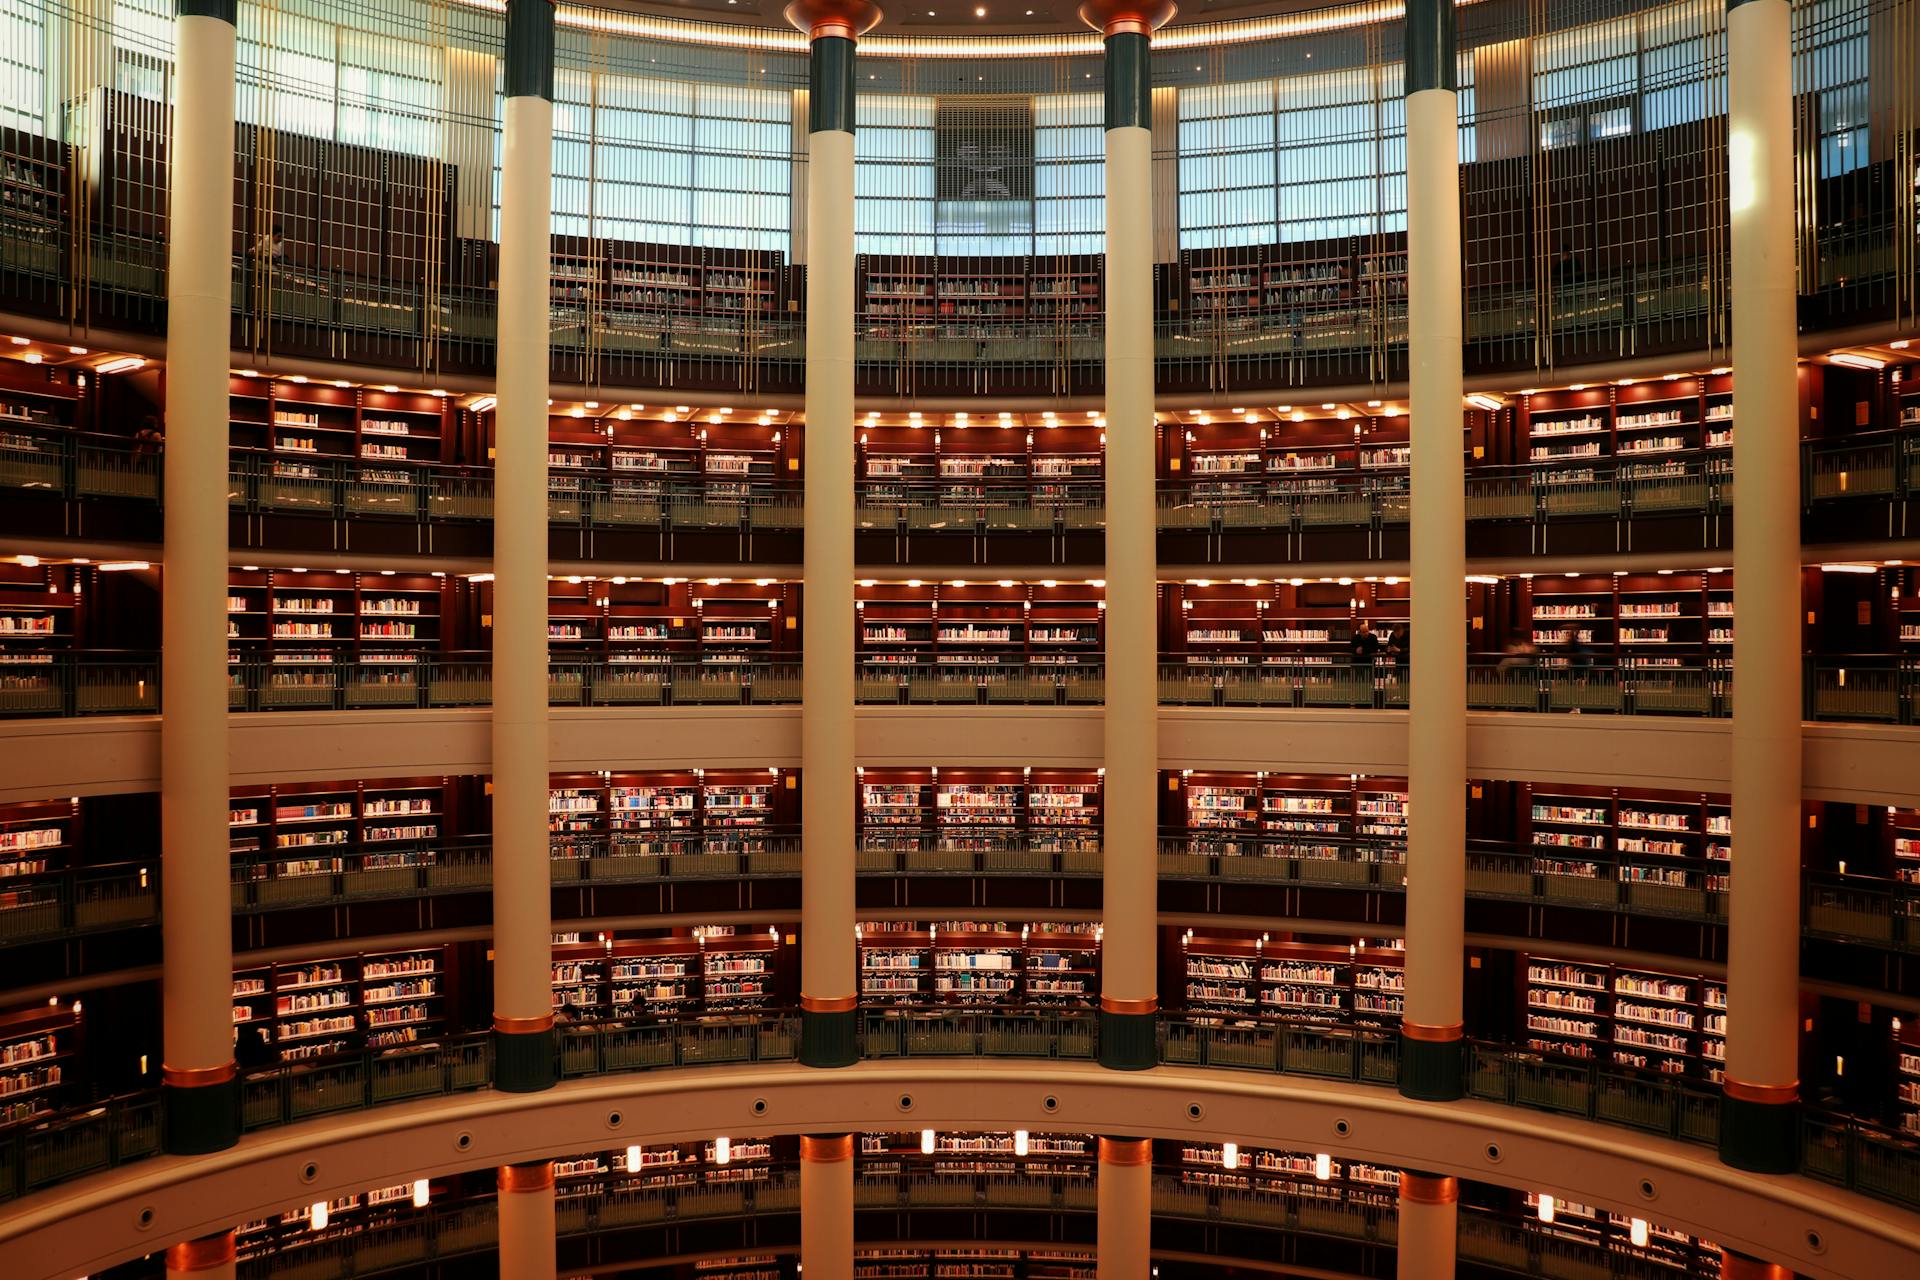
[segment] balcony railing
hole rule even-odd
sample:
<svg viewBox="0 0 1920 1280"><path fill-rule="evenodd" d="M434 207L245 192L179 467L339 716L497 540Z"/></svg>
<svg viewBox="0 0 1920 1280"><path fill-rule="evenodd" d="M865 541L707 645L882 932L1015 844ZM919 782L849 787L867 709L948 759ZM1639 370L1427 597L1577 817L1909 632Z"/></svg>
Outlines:
<svg viewBox="0 0 1920 1280"><path fill-rule="evenodd" d="M230 453L229 505L249 515L304 514L339 520L374 518L410 523L484 523L492 520L492 466L316 455L297 459L237 448ZM1706 451L1660 463L1598 462L1571 471L1532 466L1470 469L1465 483L1468 525L1729 515L1734 491L1729 457ZM1404 530L1410 513L1405 478L1365 477L1292 478L1256 474L1243 478L1206 478L1159 482L1156 519L1161 532L1225 535L1239 531ZM860 531L898 536L1096 533L1105 527L1105 487L1099 479L982 481L863 482L858 486L855 518ZM696 530L798 533L803 519L803 490L793 482L757 480L641 480L555 473L549 477L549 519L557 527L609 530ZM124 437L15 423L0 434L0 487L57 497L159 504L162 455ZM1898 505L1920 495L1920 431L1908 426L1833 443L1802 443L1802 499L1809 510L1868 499ZM1902 536L1897 522L1885 534Z"/></svg>
<svg viewBox="0 0 1920 1280"><path fill-rule="evenodd" d="M1462 1047L1469 1097L1600 1122L1705 1145L1719 1141L1719 1090L1710 1083L1626 1067L1519 1051L1502 1045L1471 1041ZM246 1130L272 1128L327 1114L488 1088L493 1068L490 1035L477 1032L427 1044L248 1071L243 1077L239 1117ZM1396 1087L1399 1074L1398 1038L1388 1032L1284 1018L1222 1026L1217 1019L1166 1013L1161 1018L1158 1059L1165 1065L1225 1069ZM729 1016L564 1025L556 1031L556 1067L562 1076L577 1077L733 1063L792 1061L798 1046L798 1015L788 1010L770 1010ZM1087 1061L1098 1057L1098 1021L1092 1009L867 1010L858 1027L862 1055L874 1059L944 1058ZM0 1131L0 1201L157 1155L164 1144L158 1094L147 1092L91 1105ZM1808 1175L1911 1208L1920 1208L1920 1140L1853 1119L1809 1110L1803 1130L1801 1170Z"/></svg>

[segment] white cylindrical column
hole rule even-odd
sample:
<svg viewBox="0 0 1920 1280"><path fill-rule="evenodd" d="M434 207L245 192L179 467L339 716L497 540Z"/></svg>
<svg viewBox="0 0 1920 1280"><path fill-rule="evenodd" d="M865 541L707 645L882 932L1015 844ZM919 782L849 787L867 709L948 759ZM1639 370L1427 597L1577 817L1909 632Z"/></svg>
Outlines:
<svg viewBox="0 0 1920 1280"><path fill-rule="evenodd" d="M801 1137L801 1264L807 1280L853 1280L854 1240L853 1137L849 1134Z"/></svg>
<svg viewBox="0 0 1920 1280"><path fill-rule="evenodd" d="M1173 0L1089 0L1080 15L1103 31L1105 75L1105 504L1106 643L1103 722L1104 784L1102 946L1099 1060L1116 1069L1146 1069L1157 1061L1157 792L1158 748L1153 270L1153 196L1150 61L1151 32L1174 14Z"/></svg>
<svg viewBox="0 0 1920 1280"><path fill-rule="evenodd" d="M238 1138L238 1090L230 999L232 968L227 820L229 784L227 624L228 471L227 432L232 289L236 39L235 0L178 0L176 98L172 116L169 230L161 687L161 766L164 1092L168 1151L191 1154L230 1147Z"/></svg>
<svg viewBox="0 0 1920 1280"><path fill-rule="evenodd" d="M495 1083L508 1091L536 1091L554 1083L550 967L552 933L550 896L547 578L547 404L550 326L548 317L554 8L550 0L510 0L507 13L497 352L497 405L495 450L493 666L492 671L494 989Z"/></svg>
<svg viewBox="0 0 1920 1280"><path fill-rule="evenodd" d="M854 42L880 19L880 11L867 0L794 0L785 16L811 37L807 196L807 289L803 651L801 766L803 865L801 939L802 1063L820 1067L846 1066L856 1061L854 730Z"/></svg>
<svg viewBox="0 0 1920 1280"><path fill-rule="evenodd" d="M1409 363L1411 440L1410 549L1411 587L1406 972L1400 1089L1407 1096L1437 1100L1461 1097L1464 1085L1462 997L1465 873L1465 523L1462 439L1462 276L1454 10L1452 0L1409 0L1406 74Z"/></svg>
<svg viewBox="0 0 1920 1280"><path fill-rule="evenodd" d="M1801 707L1798 402L1790 17L1788 0L1732 0L1728 14L1728 169L1735 404L1734 464L1740 512L1733 557L1737 631L1733 652L1731 788L1736 853L1730 885L1726 1060L1720 1144L1723 1161L1746 1170L1787 1173L1797 1165L1799 948L1800 881Z"/></svg>
<svg viewBox="0 0 1920 1280"><path fill-rule="evenodd" d="M1457 1248L1458 1183L1455 1178L1403 1171L1399 1188L1397 1280L1454 1280Z"/></svg>
<svg viewBox="0 0 1920 1280"><path fill-rule="evenodd" d="M555 1181L552 1161L503 1166L498 1169L498 1247L499 1275L517 1280L555 1280L557 1265L555 1201Z"/></svg>
<svg viewBox="0 0 1920 1280"><path fill-rule="evenodd" d="M1147 1280L1151 1274L1152 1142L1146 1139L1099 1137L1098 1143L1096 1280Z"/></svg>
<svg viewBox="0 0 1920 1280"><path fill-rule="evenodd" d="M165 1274L170 1280L174 1277L190 1277L194 1280L234 1280L236 1273L236 1240L234 1231L229 1230L171 1246L165 1253Z"/></svg>

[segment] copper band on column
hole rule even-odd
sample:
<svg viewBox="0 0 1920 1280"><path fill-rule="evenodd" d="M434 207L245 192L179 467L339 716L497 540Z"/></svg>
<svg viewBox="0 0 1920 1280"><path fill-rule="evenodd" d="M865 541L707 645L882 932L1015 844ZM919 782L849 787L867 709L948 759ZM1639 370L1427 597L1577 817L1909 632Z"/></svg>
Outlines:
<svg viewBox="0 0 1920 1280"><path fill-rule="evenodd" d="M784 15L789 23L797 29L806 32L810 41L825 38L841 38L856 40L877 25L883 15L879 6L869 0L794 0L784 8Z"/></svg>
<svg viewBox="0 0 1920 1280"><path fill-rule="evenodd" d="M851 1134L822 1136L802 1135L800 1139L800 1159L807 1163L837 1163L851 1160L853 1155L853 1139Z"/></svg>
<svg viewBox="0 0 1920 1280"><path fill-rule="evenodd" d="M1723 1093L1727 1097L1740 1101L1764 1105L1784 1105L1796 1102L1799 1098L1798 1081L1780 1085L1766 1085L1752 1084L1725 1077L1722 1082Z"/></svg>
<svg viewBox="0 0 1920 1280"><path fill-rule="evenodd" d="M237 1063L231 1060L219 1066L196 1068L178 1068L168 1065L162 1066L162 1083L173 1088L187 1088L208 1087L224 1084L236 1078L238 1071Z"/></svg>
<svg viewBox="0 0 1920 1280"><path fill-rule="evenodd" d="M1401 1030L1405 1038L1417 1041L1439 1043L1459 1041L1464 1038L1464 1025L1459 1023L1441 1026L1433 1026L1405 1021L1401 1021Z"/></svg>
<svg viewBox="0 0 1920 1280"><path fill-rule="evenodd" d="M1723 1248L1722 1255L1721 1280L1792 1280L1794 1273L1786 1267Z"/></svg>
<svg viewBox="0 0 1920 1280"><path fill-rule="evenodd" d="M1158 1012L1157 996L1135 999L1125 999L1108 996L1103 994L1100 998L1100 1009L1104 1012L1117 1015L1149 1015Z"/></svg>
<svg viewBox="0 0 1920 1280"><path fill-rule="evenodd" d="M1119 34L1149 35L1172 18L1176 10L1175 0L1086 0L1078 10L1082 21L1109 37Z"/></svg>
<svg viewBox="0 0 1920 1280"><path fill-rule="evenodd" d="M1458 1180L1453 1177L1402 1172L1399 1193L1401 1200L1421 1204L1450 1204L1457 1203L1459 1196Z"/></svg>
<svg viewBox="0 0 1920 1280"><path fill-rule="evenodd" d="M168 1273L188 1273L216 1269L233 1263L236 1258L235 1232L229 1230L218 1234L175 1244L166 1251L165 1268Z"/></svg>
<svg viewBox="0 0 1920 1280"><path fill-rule="evenodd" d="M1151 1139L1111 1138L1103 1136L1098 1138L1098 1161L1103 1164L1135 1167L1150 1164L1152 1154Z"/></svg>
<svg viewBox="0 0 1920 1280"><path fill-rule="evenodd" d="M523 1193L550 1190L555 1186L554 1168L551 1160L529 1164L501 1165L497 1172L497 1188L500 1193Z"/></svg>
<svg viewBox="0 0 1920 1280"><path fill-rule="evenodd" d="M524 1035L541 1033L553 1029L556 1021L551 1013L526 1017L511 1017L495 1014L493 1020L493 1030L501 1034L512 1035Z"/></svg>
<svg viewBox="0 0 1920 1280"><path fill-rule="evenodd" d="M825 1014L833 1014L851 1012L857 1008L857 996L831 997L818 997L802 994L800 998L800 1007L805 1012Z"/></svg>

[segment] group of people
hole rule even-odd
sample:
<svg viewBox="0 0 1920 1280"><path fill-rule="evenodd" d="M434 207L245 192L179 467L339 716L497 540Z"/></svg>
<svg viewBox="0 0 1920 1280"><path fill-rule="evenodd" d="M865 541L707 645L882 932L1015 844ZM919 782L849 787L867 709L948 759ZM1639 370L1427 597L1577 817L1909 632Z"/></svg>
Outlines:
<svg viewBox="0 0 1920 1280"><path fill-rule="evenodd" d="M1384 626L1376 630L1370 620L1361 619L1350 640L1351 661L1356 665L1366 665L1386 661L1403 665L1407 660L1409 645L1409 630L1403 627L1397 635Z"/></svg>
<svg viewBox="0 0 1920 1280"><path fill-rule="evenodd" d="M1589 633L1582 631L1578 625L1570 623L1562 628L1556 647L1557 651L1565 656L1567 668L1574 671L1584 671L1592 666L1595 655ZM1506 645L1499 666L1500 670L1509 670L1537 665L1538 648L1530 637L1517 637Z"/></svg>

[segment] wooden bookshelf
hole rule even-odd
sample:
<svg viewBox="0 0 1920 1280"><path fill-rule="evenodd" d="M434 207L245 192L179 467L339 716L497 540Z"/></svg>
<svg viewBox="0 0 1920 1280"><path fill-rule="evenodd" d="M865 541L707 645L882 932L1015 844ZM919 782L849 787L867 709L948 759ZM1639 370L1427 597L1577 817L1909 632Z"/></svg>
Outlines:
<svg viewBox="0 0 1920 1280"><path fill-rule="evenodd" d="M1525 959L1521 1000L1528 1047L1538 1052L1596 1060L1660 1072L1720 1080L1725 1058L1726 983L1683 975L1529 955Z"/></svg>
<svg viewBox="0 0 1920 1280"><path fill-rule="evenodd" d="M1183 936L1180 961L1186 981L1185 1004L1197 1016L1237 1022L1273 1017L1377 1028L1397 1027L1403 1004L1404 957L1399 951L1238 936Z"/></svg>
<svg viewBox="0 0 1920 1280"><path fill-rule="evenodd" d="M1270 1193L1331 1199L1383 1208L1396 1207L1400 1174L1399 1170L1357 1161L1340 1160L1311 1153L1238 1146L1230 1169L1222 1143L1186 1142L1179 1146L1180 1183L1190 1186L1242 1190L1262 1190Z"/></svg>
<svg viewBox="0 0 1920 1280"><path fill-rule="evenodd" d="M446 952L439 946L386 952L363 953L237 970L233 976L232 1005L236 1038L258 1034L281 1061L300 1061L368 1050L392 1050L432 1039L446 1024Z"/></svg>
<svg viewBox="0 0 1920 1280"><path fill-rule="evenodd" d="M361 873L432 865L451 816L447 779L435 777L299 783L235 788L230 796L230 853L247 869L244 876L236 869L235 892L247 881L260 902L293 902L330 895L326 885L314 881L350 869Z"/></svg>
<svg viewBox="0 0 1920 1280"><path fill-rule="evenodd" d="M856 929L863 1006L949 1004L966 1006L1031 1005L1089 1006L1098 992L1100 934L1097 925L1036 922L1025 924L950 920L923 924L903 921L863 922Z"/></svg>
<svg viewBox="0 0 1920 1280"><path fill-rule="evenodd" d="M775 930L744 930L731 926L708 926L660 935L636 937L602 936L596 940L554 943L551 966L552 1008L578 1021L729 1014L760 1008L779 997L784 945Z"/></svg>
<svg viewBox="0 0 1920 1280"><path fill-rule="evenodd" d="M32 1121L59 1109L70 1090L71 1072L81 1028L80 1005L40 1004L0 1015L0 1128Z"/></svg>

